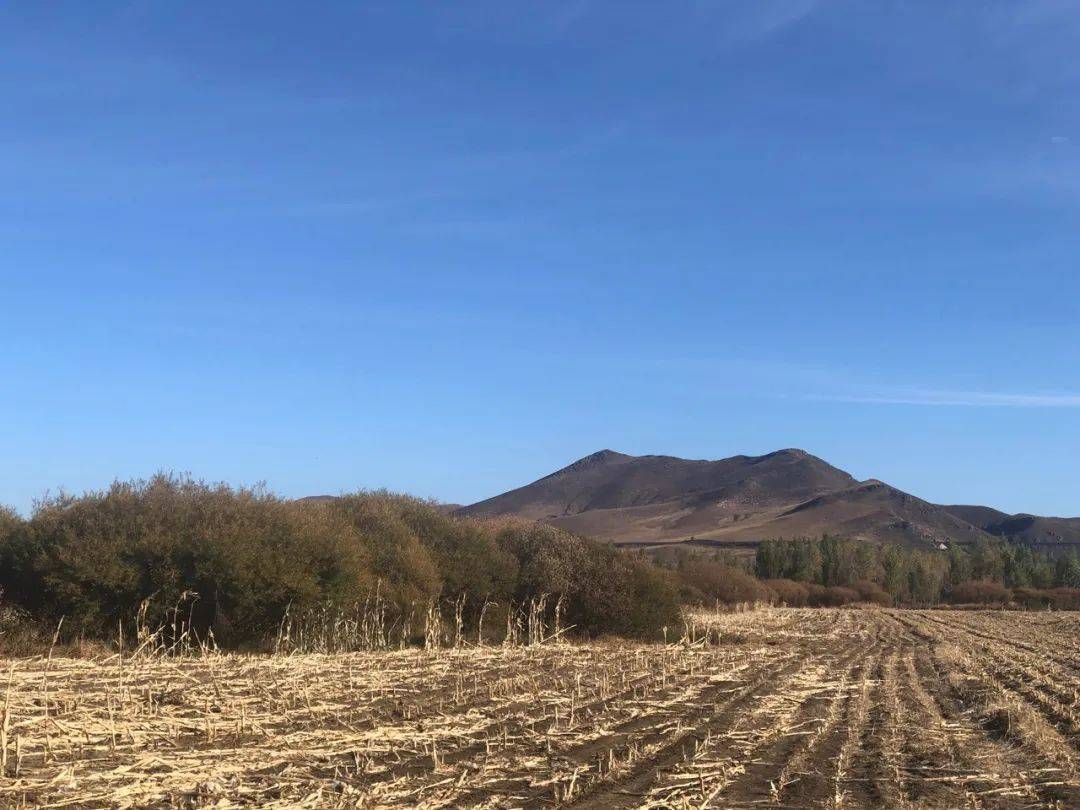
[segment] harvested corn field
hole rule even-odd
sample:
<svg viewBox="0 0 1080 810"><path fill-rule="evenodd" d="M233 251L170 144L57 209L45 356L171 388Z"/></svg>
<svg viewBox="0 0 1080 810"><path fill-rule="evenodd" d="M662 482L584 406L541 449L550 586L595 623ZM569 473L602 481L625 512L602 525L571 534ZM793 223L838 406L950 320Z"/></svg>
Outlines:
<svg viewBox="0 0 1080 810"><path fill-rule="evenodd" d="M695 615L680 643L643 645L614 642L319 655L62 658L44 657L6 662L3 674L0 804L5 807L552 807L1013 807L1080 806L1080 616L1056 613L769 609L743 613Z"/></svg>

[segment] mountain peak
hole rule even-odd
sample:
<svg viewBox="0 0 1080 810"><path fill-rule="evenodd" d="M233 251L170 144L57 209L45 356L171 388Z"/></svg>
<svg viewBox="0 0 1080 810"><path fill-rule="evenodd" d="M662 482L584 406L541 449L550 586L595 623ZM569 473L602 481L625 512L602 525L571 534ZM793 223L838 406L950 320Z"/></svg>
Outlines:
<svg viewBox="0 0 1080 810"><path fill-rule="evenodd" d="M944 539L964 543L987 537L982 530L938 508L874 479L861 481L801 448L790 447L757 456L738 456L712 461L660 455L628 456L605 447L539 480L460 510L460 514L481 516L510 515L547 522L599 539L638 544L665 543L693 538L700 543L752 543L771 537L817 536L823 533L919 546Z"/></svg>
<svg viewBox="0 0 1080 810"><path fill-rule="evenodd" d="M694 512L704 504L720 510L719 517L728 521L736 512L741 516L766 508L806 500L830 490L851 485L855 481L847 474L799 450L788 450L757 457L741 456L714 461L685 459L662 455L632 456L604 448L523 487L462 509L462 514L487 515L512 514L528 518L549 520L587 513L613 514L610 510L650 508L671 515ZM665 519L650 529L668 535L692 535L707 527L672 525Z"/></svg>
<svg viewBox="0 0 1080 810"><path fill-rule="evenodd" d="M809 452L799 448L786 448L772 452L760 457L762 459L789 459L793 461L807 460L815 463L826 464L829 463Z"/></svg>
<svg viewBox="0 0 1080 810"><path fill-rule="evenodd" d="M742 549L766 538L831 535L933 548L942 542L966 544L995 535L1025 539L1037 544L1080 546L1080 520L1012 515L977 506L939 507L873 478L861 481L803 449L791 447L756 456L741 455L714 461L659 455L629 456L606 447L536 481L459 510L459 514L481 516L510 515L547 522L598 539L641 546L688 540Z"/></svg>
<svg viewBox="0 0 1080 810"><path fill-rule="evenodd" d="M580 459L555 473L556 476L563 473L580 471L633 458L634 457L617 452L610 449L602 449Z"/></svg>

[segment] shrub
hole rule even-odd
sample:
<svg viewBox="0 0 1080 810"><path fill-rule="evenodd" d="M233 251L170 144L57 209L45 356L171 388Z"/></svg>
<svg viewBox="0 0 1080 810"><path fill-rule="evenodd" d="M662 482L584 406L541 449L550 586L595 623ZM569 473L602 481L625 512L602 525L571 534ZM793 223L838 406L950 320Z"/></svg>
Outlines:
<svg viewBox="0 0 1080 810"><path fill-rule="evenodd" d="M129 626L142 601L152 599L148 619L154 625L166 621L168 610L190 591L199 594L190 614L198 632L211 631L226 644L251 639L272 631L288 606L349 601L374 585L369 555L356 529L328 510L302 507L261 491L213 486L162 474L144 482L116 483L107 490L76 498L61 496L40 503L30 521L28 542L19 574L38 591L23 602L36 615L52 617L66 616L73 631L114 638L121 621Z"/></svg>
<svg viewBox="0 0 1080 810"><path fill-rule="evenodd" d="M1012 600L1021 606L1027 609L1043 610L1051 608L1054 600L1051 591L1033 588L1016 588L1012 590Z"/></svg>
<svg viewBox="0 0 1080 810"><path fill-rule="evenodd" d="M438 597L442 589L442 576L430 550L423 545L417 534L406 518L401 500L360 493L339 498L324 504L314 503L308 508L328 510L336 513L354 527L369 555L371 572L383 587L385 596L403 610Z"/></svg>
<svg viewBox="0 0 1080 810"><path fill-rule="evenodd" d="M146 481L116 482L107 490L76 497L61 495L41 502L28 522L0 509L0 586L10 601L46 626L65 615L68 633L114 639L121 621L129 633L141 605L150 600L146 621L151 628L189 620L200 636L212 630L219 643L231 646L258 642L273 634L288 610L308 616L355 610L376 592L400 611L399 620L430 603L461 605L463 623L472 628L494 601L504 613L547 595L549 612L559 603L565 610L564 621L586 635L618 634L652 638L679 621L677 583L670 573L641 558L551 527L516 521L482 521L452 517L417 499L385 493L361 493L324 501L292 502L258 489L237 489L163 474Z"/></svg>
<svg viewBox="0 0 1080 810"><path fill-rule="evenodd" d="M645 638L659 637L664 626L676 626L680 620L676 584L669 573L644 559L548 526L517 521L499 521L497 540L500 547L513 555L518 565L517 586L513 597L519 604L546 594L555 602L562 597L566 624L573 625L579 633L591 636L614 634Z"/></svg>
<svg viewBox="0 0 1080 810"><path fill-rule="evenodd" d="M949 596L950 601L955 604L1004 604L1009 602L1012 597L1011 591L1000 583L988 580L969 580L958 584L952 587Z"/></svg>
<svg viewBox="0 0 1080 810"><path fill-rule="evenodd" d="M810 592L807 584L787 579L780 578L767 580L763 583L773 595L773 601L777 603L792 607L801 607L809 605Z"/></svg>
<svg viewBox="0 0 1080 810"><path fill-rule="evenodd" d="M40 578L33 574L33 560L37 552L37 548L30 534L28 525L12 510L0 506L0 587L6 600L24 606L39 607L43 597Z"/></svg>
<svg viewBox="0 0 1080 810"><path fill-rule="evenodd" d="M815 607L837 607L859 601L859 593L851 588L839 586L824 587L819 585L808 585L809 591L808 605Z"/></svg>
<svg viewBox="0 0 1080 810"><path fill-rule="evenodd" d="M677 572L684 601L700 603L723 603L727 605L770 601L773 593L754 577L736 568L696 555L687 555L679 560Z"/></svg>
<svg viewBox="0 0 1080 810"><path fill-rule="evenodd" d="M1080 589L1069 587L1059 587L1048 591L1051 595L1051 604L1054 609L1061 610L1080 610Z"/></svg>
<svg viewBox="0 0 1080 810"><path fill-rule="evenodd" d="M1080 589L1061 587L1052 589L1018 588L1013 589L1013 600L1018 604L1028 609L1079 610L1080 606Z"/></svg>
<svg viewBox="0 0 1080 810"><path fill-rule="evenodd" d="M659 639L665 627L670 628L678 626L681 621L681 613L677 597L676 583L669 573L644 560L631 558L628 562L628 570L625 575L628 582L631 599L625 614L615 617L616 621L608 631L629 637L647 639Z"/></svg>
<svg viewBox="0 0 1080 810"><path fill-rule="evenodd" d="M878 584L867 580L861 580L856 582L852 585L852 589L857 592L859 601L886 606L891 606L894 602L893 597L889 594Z"/></svg>

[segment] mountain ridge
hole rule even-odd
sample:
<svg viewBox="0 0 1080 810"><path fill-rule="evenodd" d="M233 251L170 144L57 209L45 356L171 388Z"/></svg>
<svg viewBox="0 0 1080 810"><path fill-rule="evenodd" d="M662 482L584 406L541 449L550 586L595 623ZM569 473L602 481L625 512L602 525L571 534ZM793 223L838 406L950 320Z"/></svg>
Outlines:
<svg viewBox="0 0 1080 810"><path fill-rule="evenodd" d="M988 507L965 505L947 505L942 508L966 520L989 534L999 537L1005 537L1042 546L1067 545L1080 545L1080 517L1072 518L1033 515L1029 513L1010 514Z"/></svg>
<svg viewBox="0 0 1080 810"><path fill-rule="evenodd" d="M720 546L729 543L741 545L776 537L814 536L826 533L917 547L939 548L1002 537L1015 537L1036 544L1080 545L1080 519L1008 514L985 506L939 506L876 479L860 480L803 449L787 448L758 456L738 455L718 460L686 459L663 455L633 456L605 448L525 485L459 509L454 514L479 517L509 515L540 521L618 544L649 545L694 540Z"/></svg>

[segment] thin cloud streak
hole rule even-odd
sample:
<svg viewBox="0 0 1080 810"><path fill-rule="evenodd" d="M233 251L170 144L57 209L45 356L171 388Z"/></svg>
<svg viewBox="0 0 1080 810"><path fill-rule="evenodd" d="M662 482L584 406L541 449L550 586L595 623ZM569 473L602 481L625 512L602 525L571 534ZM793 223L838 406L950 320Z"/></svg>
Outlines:
<svg viewBox="0 0 1080 810"><path fill-rule="evenodd" d="M909 390L866 394L841 394L807 395L807 399L818 401L839 402L856 404L967 407L1061 408L1080 408L1080 394L1027 394L992 392L968 392L924 390Z"/></svg>

